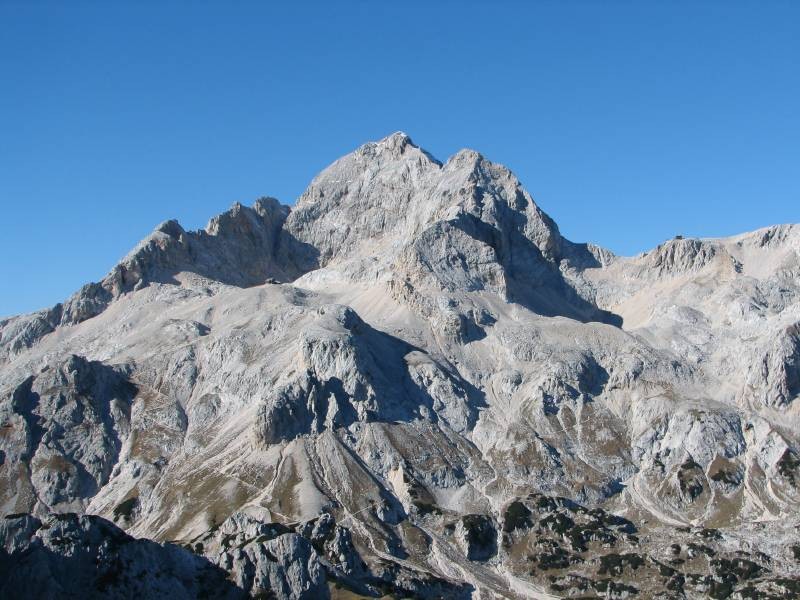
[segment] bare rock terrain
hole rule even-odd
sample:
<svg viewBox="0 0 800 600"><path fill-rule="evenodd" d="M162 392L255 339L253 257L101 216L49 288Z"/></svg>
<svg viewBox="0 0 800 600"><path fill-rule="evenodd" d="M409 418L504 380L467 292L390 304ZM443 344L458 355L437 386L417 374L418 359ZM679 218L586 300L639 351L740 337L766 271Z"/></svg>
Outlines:
<svg viewBox="0 0 800 600"><path fill-rule="evenodd" d="M247 207L237 204L196 233L164 221L103 278L50 309L0 320L0 596L35 592L36 597L517 598L796 598L800 589L800 225L780 225L725 239L672 239L636 257L621 257L594 245L569 242L508 169L466 149L442 163L398 133L342 157L317 176L292 208L266 197Z"/></svg>

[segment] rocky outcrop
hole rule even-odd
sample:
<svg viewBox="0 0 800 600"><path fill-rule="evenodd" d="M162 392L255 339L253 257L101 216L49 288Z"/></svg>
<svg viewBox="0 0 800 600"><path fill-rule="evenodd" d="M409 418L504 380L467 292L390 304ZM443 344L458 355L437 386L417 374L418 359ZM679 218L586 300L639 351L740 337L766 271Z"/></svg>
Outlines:
<svg viewBox="0 0 800 600"><path fill-rule="evenodd" d="M260 408L255 428L255 438L259 444L268 445L295 438L301 435L349 426L356 422L387 421L409 421L424 417L442 421L458 433L465 433L474 425L479 405L471 395L475 393L469 384L447 372L431 357L402 341L370 327L349 306L327 305L318 309L313 323L308 326L299 340L299 348L293 368L278 380Z"/></svg>
<svg viewBox="0 0 800 600"><path fill-rule="evenodd" d="M663 243L654 250L647 254L646 259L647 271L659 275L677 274L689 271L699 271L717 257L720 252L725 252L720 247L710 242L697 239L687 239L679 237Z"/></svg>
<svg viewBox="0 0 800 600"><path fill-rule="evenodd" d="M214 281L244 287L261 284L269 278L293 279L298 273L289 266L276 262L275 252L281 242L282 226L290 210L272 198L261 198L250 208L237 203L226 212L212 219L203 231L186 232L176 220L166 221L160 225L118 264L100 284L115 297L134 288L154 282L170 282L179 272L188 271Z"/></svg>
<svg viewBox="0 0 800 600"><path fill-rule="evenodd" d="M0 403L2 463L0 467L3 506L6 512L84 509L89 501L108 481L119 456L122 440L129 434L131 402L136 390L124 370L72 355L65 360L43 369L20 383Z"/></svg>
<svg viewBox="0 0 800 600"><path fill-rule="evenodd" d="M767 406L781 408L787 406L800 395L800 323L794 323L780 332L771 340L767 349L757 362L750 368L747 379L748 390L744 392L745 396L754 395L757 400Z"/></svg>
<svg viewBox="0 0 800 600"><path fill-rule="evenodd" d="M331 596L329 582L337 590L344 590L368 597L379 597L386 594L424 598L468 598L471 590L466 586L412 570L400 562L385 560L368 565L353 544L350 530L338 524L330 513L323 513L313 520L285 525L273 522L265 522L245 513L235 513L215 529L200 535L186 546L193 551L203 555L230 574L230 579L251 597L299 598L327 598Z"/></svg>
<svg viewBox="0 0 800 600"><path fill-rule="evenodd" d="M0 525L0 595L9 598L137 598L150 599L169 597L183 599L206 597L236 599L248 596L229 581L226 573L205 559L177 546L132 538L104 519L88 515L80 516L68 513L48 516L43 521L29 515L6 516Z"/></svg>
<svg viewBox="0 0 800 600"><path fill-rule="evenodd" d="M289 533L270 539L266 535L223 552L217 559L217 564L229 573L235 584L253 596L269 594L281 598L321 598L328 595L327 583L324 569L310 543L301 536Z"/></svg>

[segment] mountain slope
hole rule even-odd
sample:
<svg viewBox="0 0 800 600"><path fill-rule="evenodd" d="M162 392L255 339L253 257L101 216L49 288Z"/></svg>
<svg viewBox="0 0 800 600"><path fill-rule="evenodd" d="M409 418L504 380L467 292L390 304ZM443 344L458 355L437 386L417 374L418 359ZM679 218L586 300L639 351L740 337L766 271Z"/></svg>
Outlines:
<svg viewBox="0 0 800 600"><path fill-rule="evenodd" d="M262 568L264 584L284 598L309 595L320 574L355 592L512 598L582 593L653 596L658 590L695 597L792 591L782 574L796 572L797 510L800 500L798 397L800 385L800 229L789 224L723 240L674 239L639 257L621 258L595 246L568 242L509 170L465 149L442 164L398 133L341 158L317 176L292 209L268 198L249 208L236 205L199 232L186 232L173 220L160 225L99 283L89 284L60 306L0 322L0 504L5 514L83 512L107 518L136 536L187 543L231 575L239 590L257 593L241 574ZM253 541L280 524L281 553L306 552L303 573L267 569L274 551ZM244 544L228 557L220 530ZM748 555L735 554L744 539Z"/></svg>

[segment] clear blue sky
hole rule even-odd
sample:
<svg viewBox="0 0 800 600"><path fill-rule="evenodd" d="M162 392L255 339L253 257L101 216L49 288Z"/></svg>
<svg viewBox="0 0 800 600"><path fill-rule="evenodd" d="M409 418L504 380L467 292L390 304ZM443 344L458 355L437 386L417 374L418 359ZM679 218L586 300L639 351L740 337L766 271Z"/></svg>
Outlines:
<svg viewBox="0 0 800 600"><path fill-rule="evenodd" d="M85 282L98 279L160 221L172 217L195 229L236 201L248 203L265 194L291 204L318 170L362 143L401 130L441 159L466 146L512 168L569 239L596 242L622 254L636 254L675 234L720 236L800 218L800 3L722 2L373 2L281 3L271 7L237 2L42 3L0 1L0 308L0 316L40 308L59 302Z"/></svg>

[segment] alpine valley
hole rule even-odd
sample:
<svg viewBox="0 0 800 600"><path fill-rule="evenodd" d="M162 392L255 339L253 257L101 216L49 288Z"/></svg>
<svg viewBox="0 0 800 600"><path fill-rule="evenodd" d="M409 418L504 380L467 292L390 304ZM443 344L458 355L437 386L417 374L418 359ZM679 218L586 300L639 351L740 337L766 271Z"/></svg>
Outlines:
<svg viewBox="0 0 800 600"><path fill-rule="evenodd" d="M599 246L569 242L509 170L468 149L441 163L400 132L339 159L317 176L292 208L266 197L249 207L236 204L199 231L185 231L177 221L163 222L104 277L51 309L0 320L0 598L512 598L798 598L800 588L800 225L780 225L724 239L672 239L636 257L619 257Z"/></svg>

